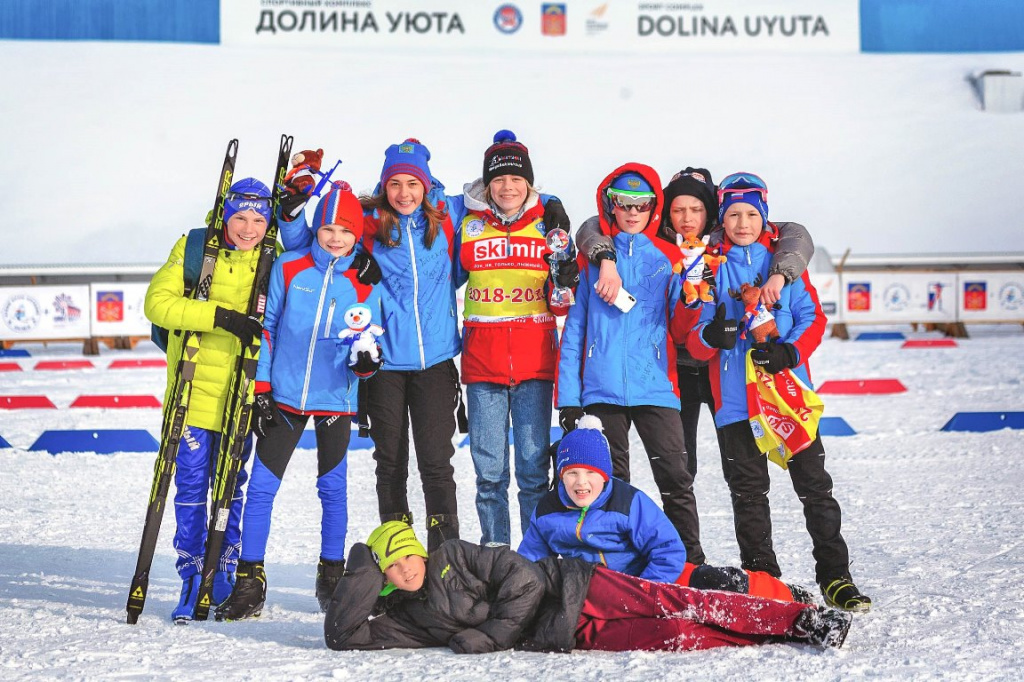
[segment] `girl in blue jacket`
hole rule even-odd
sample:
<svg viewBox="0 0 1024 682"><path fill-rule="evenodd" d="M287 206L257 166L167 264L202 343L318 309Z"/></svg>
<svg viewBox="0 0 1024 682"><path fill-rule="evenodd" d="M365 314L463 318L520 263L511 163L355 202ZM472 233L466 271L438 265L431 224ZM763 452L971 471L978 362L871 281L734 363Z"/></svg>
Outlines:
<svg viewBox="0 0 1024 682"><path fill-rule="evenodd" d="M259 616L266 598L265 556L273 504L286 468L310 416L314 417L318 463L317 491L322 504L321 551L316 583L316 596L324 609L343 571L347 521L347 485L345 457L350 437L351 417L357 413L358 380L371 376L380 365L380 353L375 360L372 349L359 352L355 364L351 362L350 346L341 341L342 332L366 329L371 322L383 327L378 294L372 287L359 283L351 267L355 245L363 233L363 214L359 202L346 183L337 183L318 204L311 223L315 239L310 247L286 253L275 262L270 281L264 326L264 342L257 367L255 406L257 447L242 519L242 552L231 597L215 611L217 620L234 620Z"/></svg>

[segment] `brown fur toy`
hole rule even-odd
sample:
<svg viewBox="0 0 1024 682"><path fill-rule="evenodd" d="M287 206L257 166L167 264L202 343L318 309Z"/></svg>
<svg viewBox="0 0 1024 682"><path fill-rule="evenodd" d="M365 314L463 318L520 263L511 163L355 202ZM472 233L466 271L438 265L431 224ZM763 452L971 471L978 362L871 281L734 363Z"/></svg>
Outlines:
<svg viewBox="0 0 1024 682"><path fill-rule="evenodd" d="M748 330L753 336L756 343L761 343L780 336L772 313L760 304L760 296L762 280L759 274L753 284L743 283L738 292L732 289L728 291L729 295L736 300L742 301L745 309L744 315L740 323L744 330L741 334L741 338L745 338Z"/></svg>
<svg viewBox="0 0 1024 682"><path fill-rule="evenodd" d="M323 149L317 149L316 151L308 150L301 151L291 157L292 168L285 177L284 182L286 186L292 187L304 194L308 194L317 181L316 176L320 171L323 157Z"/></svg>

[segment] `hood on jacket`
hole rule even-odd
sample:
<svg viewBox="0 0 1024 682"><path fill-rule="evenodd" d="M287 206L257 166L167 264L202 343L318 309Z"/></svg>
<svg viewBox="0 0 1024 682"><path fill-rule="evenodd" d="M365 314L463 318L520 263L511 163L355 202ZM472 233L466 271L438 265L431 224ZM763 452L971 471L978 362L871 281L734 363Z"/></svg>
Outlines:
<svg viewBox="0 0 1024 682"><path fill-rule="evenodd" d="M631 162L622 165L610 173L599 185L596 197L601 230L605 234L613 237L621 231L615 226L611 201L607 195L607 190L618 177L631 172L641 175L651 187L656 197L656 204L651 213L649 222L642 233L652 240L656 237L658 228L661 222L661 215L663 207L663 195L660 178L655 170L647 165Z"/></svg>
<svg viewBox="0 0 1024 682"><path fill-rule="evenodd" d="M489 212L497 217L492 206L487 201L485 197L485 191L486 187L481 177L472 182L464 184L463 191L466 210L481 214ZM531 187L523 208L522 215L540 203L540 196L538 192Z"/></svg>

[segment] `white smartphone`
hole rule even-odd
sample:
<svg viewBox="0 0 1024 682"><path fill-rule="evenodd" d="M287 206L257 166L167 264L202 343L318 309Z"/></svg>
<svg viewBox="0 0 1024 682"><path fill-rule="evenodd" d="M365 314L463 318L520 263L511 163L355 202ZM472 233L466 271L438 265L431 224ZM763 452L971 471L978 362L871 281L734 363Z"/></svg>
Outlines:
<svg viewBox="0 0 1024 682"><path fill-rule="evenodd" d="M636 305L636 299L623 288L620 287L616 297L612 304L622 312L627 313Z"/></svg>

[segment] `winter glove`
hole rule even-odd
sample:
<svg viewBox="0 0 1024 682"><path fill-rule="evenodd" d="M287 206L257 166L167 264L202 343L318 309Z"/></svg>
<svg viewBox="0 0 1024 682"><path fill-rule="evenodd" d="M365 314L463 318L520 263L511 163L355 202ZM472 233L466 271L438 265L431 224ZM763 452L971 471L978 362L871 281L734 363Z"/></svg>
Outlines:
<svg viewBox="0 0 1024 682"><path fill-rule="evenodd" d="M795 367L798 363L798 353L793 344L768 341L763 343L752 343L751 357L752 363L770 374L775 374L785 369Z"/></svg>
<svg viewBox="0 0 1024 682"><path fill-rule="evenodd" d="M283 190L279 199L279 204L283 218L285 222L291 222L303 208L309 199L309 193L314 188L311 186L303 188L293 182L277 186Z"/></svg>
<svg viewBox="0 0 1024 682"><path fill-rule="evenodd" d="M263 327L259 320L249 317L242 313L218 306L215 312L214 326L224 330L238 337L243 344L252 343L253 339L260 336Z"/></svg>
<svg viewBox="0 0 1024 682"><path fill-rule="evenodd" d="M580 273L578 264L574 256L567 260L558 261L558 275L554 280L554 284L559 287L568 288L574 288L578 286L580 278ZM544 260L550 264L550 258L552 254L545 254Z"/></svg>
<svg viewBox="0 0 1024 682"><path fill-rule="evenodd" d="M253 405L256 419L253 429L261 439L266 437L267 430L276 424L276 402L270 392L263 392L255 395Z"/></svg>
<svg viewBox="0 0 1024 682"><path fill-rule="evenodd" d="M367 378L373 375L380 367L382 362L373 360L369 351L359 351L357 354L357 359L355 363L351 365L353 372L358 376L362 378Z"/></svg>
<svg viewBox="0 0 1024 682"><path fill-rule="evenodd" d="M725 319L725 303L719 303L713 320L706 325L701 333L702 338L707 345L729 351L735 347L738 327L736 319Z"/></svg>
<svg viewBox="0 0 1024 682"><path fill-rule="evenodd" d="M449 647L455 654L467 654L490 653L498 650L497 643L484 633L471 627L453 635L449 642Z"/></svg>
<svg viewBox="0 0 1024 682"><path fill-rule="evenodd" d="M559 409L559 425L563 430L563 434L567 434L575 429L578 421L584 414L584 410L580 407L573 406Z"/></svg>
<svg viewBox="0 0 1024 682"><path fill-rule="evenodd" d="M356 270L357 279L361 284L373 286L379 283L382 278L382 271L374 258L369 253L358 253L353 259L350 269Z"/></svg>
<svg viewBox="0 0 1024 682"><path fill-rule="evenodd" d="M560 200L551 197L544 206L544 212L543 221L545 224L545 230L549 232L554 229L561 229L570 234L571 225L568 217Z"/></svg>

